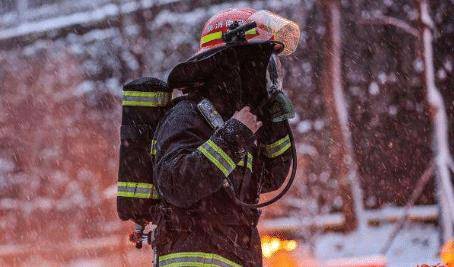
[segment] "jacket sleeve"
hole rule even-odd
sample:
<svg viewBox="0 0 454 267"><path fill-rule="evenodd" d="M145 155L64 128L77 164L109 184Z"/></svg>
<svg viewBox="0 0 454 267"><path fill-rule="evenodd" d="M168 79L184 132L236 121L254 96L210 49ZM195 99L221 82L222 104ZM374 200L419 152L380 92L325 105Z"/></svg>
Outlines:
<svg viewBox="0 0 454 267"><path fill-rule="evenodd" d="M291 153L291 147L292 145L286 128L284 122L276 123L265 122L264 125L257 134L258 144L259 149L258 168L261 169L255 172L262 176L260 180L262 181L261 188L261 193L267 193L278 189L284 182L288 174L292 158Z"/></svg>
<svg viewBox="0 0 454 267"><path fill-rule="evenodd" d="M170 113L163 122L155 135L157 142L157 151L154 172L154 181L161 196L169 203L178 207L186 208L219 190L222 186L224 179L235 169L236 163L242 158L247 148L247 144L253 143L253 134L246 126L234 119L228 120L223 127L217 130L210 136L212 130L198 113L193 103L193 108L184 108L177 106Z"/></svg>

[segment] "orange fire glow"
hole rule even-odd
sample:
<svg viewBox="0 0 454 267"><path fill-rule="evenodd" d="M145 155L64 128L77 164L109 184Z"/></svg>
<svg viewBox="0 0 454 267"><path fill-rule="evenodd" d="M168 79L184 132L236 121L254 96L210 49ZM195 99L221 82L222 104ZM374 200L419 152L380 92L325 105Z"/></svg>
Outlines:
<svg viewBox="0 0 454 267"><path fill-rule="evenodd" d="M453 239L446 242L443 247L440 254L440 257L443 263L447 265L449 267L454 267L454 239Z"/></svg>
<svg viewBox="0 0 454 267"><path fill-rule="evenodd" d="M262 248L262 253L265 258L269 258L279 251L294 251L297 247L297 242L294 240L284 240L277 237L273 237L265 235L261 238Z"/></svg>

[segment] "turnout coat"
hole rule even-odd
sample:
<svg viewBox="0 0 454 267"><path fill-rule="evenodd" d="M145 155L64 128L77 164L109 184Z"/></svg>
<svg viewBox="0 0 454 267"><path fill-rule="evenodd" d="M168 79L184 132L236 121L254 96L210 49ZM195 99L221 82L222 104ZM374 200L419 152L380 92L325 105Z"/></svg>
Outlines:
<svg viewBox="0 0 454 267"><path fill-rule="evenodd" d="M199 111L197 105L202 98L198 96L187 96L175 100L172 108L167 112L156 130L154 137L156 141L156 154L153 161L154 169L154 183L162 199L162 215L155 233L154 243L159 259L159 266L262 266L262 260L260 238L256 227L260 214L259 210L240 206L233 201L224 185L227 176L232 182L237 196L247 203L258 203L260 194L279 189L287 176L291 160L291 144L284 124L265 122L255 135L243 124L237 120L224 117L225 122L223 126L215 130Z"/></svg>

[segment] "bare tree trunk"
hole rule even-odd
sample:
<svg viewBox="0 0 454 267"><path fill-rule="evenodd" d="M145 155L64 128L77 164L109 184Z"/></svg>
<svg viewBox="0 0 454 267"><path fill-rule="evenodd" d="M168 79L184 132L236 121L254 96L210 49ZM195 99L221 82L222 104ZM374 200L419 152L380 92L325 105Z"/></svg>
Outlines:
<svg viewBox="0 0 454 267"><path fill-rule="evenodd" d="M449 170L449 165L452 159L449 150L448 121L446 111L444 104L443 98L435 83L433 60L433 52L432 43L433 39L432 32L433 23L430 16L428 0L416 0L419 7L420 17L419 29L421 38L420 39L424 66L423 79L426 88L427 100L429 104L431 113L431 118L433 122L433 150L437 172L437 187L440 209L441 207L440 221L443 231L443 240L446 241L454 236L454 192Z"/></svg>
<svg viewBox="0 0 454 267"><path fill-rule="evenodd" d="M348 126L348 114L343 91L342 80L342 72L341 59L342 55L341 32L341 18L340 5L338 0L321 0L324 12L326 31L324 51L324 58L325 70L323 74L321 84L324 96L326 112L331 132L330 157L334 175L339 181L340 194L343 200L343 211L345 218L345 230L348 231L354 230L358 225L358 215L363 213L362 194L358 180L356 164L355 163L350 130ZM365 224L361 220L360 229Z"/></svg>

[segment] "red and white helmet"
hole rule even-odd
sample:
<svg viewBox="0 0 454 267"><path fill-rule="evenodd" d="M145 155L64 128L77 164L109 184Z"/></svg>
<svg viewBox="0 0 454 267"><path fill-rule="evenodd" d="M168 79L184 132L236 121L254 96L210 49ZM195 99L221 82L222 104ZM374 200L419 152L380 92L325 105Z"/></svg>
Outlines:
<svg viewBox="0 0 454 267"><path fill-rule="evenodd" d="M280 54L283 55L289 55L295 51L300 38L300 31L298 25L291 21L281 17L271 12L264 10L257 11L250 8L237 8L230 9L220 12L209 19L204 26L202 31L199 49L197 55L217 47L226 46L223 36L231 29L228 27L235 23L242 25L251 22L255 22L258 26L245 32L246 43L253 43L271 41L285 45Z"/></svg>

